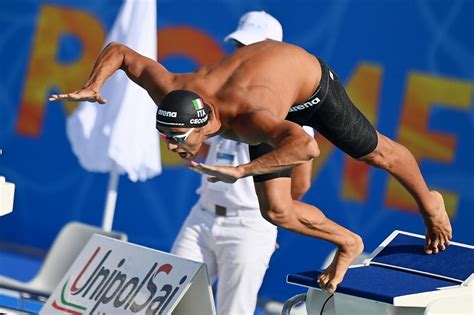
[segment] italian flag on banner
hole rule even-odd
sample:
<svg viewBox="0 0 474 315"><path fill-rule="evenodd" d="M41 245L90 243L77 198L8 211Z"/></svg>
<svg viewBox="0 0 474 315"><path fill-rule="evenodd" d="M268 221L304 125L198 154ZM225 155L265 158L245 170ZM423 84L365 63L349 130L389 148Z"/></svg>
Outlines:
<svg viewBox="0 0 474 315"><path fill-rule="evenodd" d="M202 100L200 99L196 99L192 101L193 104L196 111L204 108L204 105Z"/></svg>

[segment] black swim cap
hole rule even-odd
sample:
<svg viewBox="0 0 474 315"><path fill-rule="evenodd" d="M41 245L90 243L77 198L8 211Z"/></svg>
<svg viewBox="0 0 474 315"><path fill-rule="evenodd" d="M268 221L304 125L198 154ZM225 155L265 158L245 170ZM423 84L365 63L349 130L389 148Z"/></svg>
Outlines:
<svg viewBox="0 0 474 315"><path fill-rule="evenodd" d="M156 122L160 125L167 127L190 128L201 127L207 124L208 122L210 110L209 106L205 104L199 95L189 90L176 90L167 94L159 104L156 116Z"/></svg>

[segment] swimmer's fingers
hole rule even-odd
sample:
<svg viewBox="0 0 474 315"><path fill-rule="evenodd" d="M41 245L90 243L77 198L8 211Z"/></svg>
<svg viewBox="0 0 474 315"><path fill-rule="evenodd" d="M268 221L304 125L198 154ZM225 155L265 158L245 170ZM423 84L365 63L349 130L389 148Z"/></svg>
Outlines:
<svg viewBox="0 0 474 315"><path fill-rule="evenodd" d="M213 171L203 164L192 161L188 164L188 166L189 168L194 171L201 174L206 175L213 175Z"/></svg>
<svg viewBox="0 0 474 315"><path fill-rule="evenodd" d="M188 165L189 168L199 173L211 176L211 181L213 182L222 181L228 183L233 183L240 178L238 171L235 167L219 166L211 166L191 161Z"/></svg>
<svg viewBox="0 0 474 315"><path fill-rule="evenodd" d="M201 164L193 161L192 161L187 165L188 167L188 168L198 173L205 175L207 175L206 171L199 165Z"/></svg>
<svg viewBox="0 0 474 315"><path fill-rule="evenodd" d="M98 92L91 90L85 89L81 89L83 90L78 90L70 93L60 94L54 94L50 96L49 100L52 101L64 100L67 101L80 101L97 102L101 104L104 104L108 101L102 97Z"/></svg>
<svg viewBox="0 0 474 315"><path fill-rule="evenodd" d="M200 163L192 161L188 164L188 167L202 174L211 175L215 176L215 175L219 174L218 169L218 167L214 167L210 166Z"/></svg>
<svg viewBox="0 0 474 315"><path fill-rule="evenodd" d="M70 94L54 94L49 97L49 101L66 100L70 100Z"/></svg>

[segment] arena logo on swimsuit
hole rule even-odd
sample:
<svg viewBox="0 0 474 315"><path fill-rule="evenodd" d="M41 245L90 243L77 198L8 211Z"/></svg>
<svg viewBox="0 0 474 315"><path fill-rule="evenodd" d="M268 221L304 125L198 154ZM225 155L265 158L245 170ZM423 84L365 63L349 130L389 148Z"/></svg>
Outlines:
<svg viewBox="0 0 474 315"><path fill-rule="evenodd" d="M73 282L69 290L70 295L65 293L70 278L66 281L61 292L61 298L54 301L52 305L53 308L73 314L99 314L104 312L100 311L100 306L105 307L126 310L133 313L158 314L165 309L187 279L189 275L184 275L180 278L179 283L171 284L161 277L159 286L154 279L160 274L169 276L173 268L172 264L165 263L160 265L156 262L149 268L145 277L132 276L123 271L131 269L126 266L127 258L122 258L115 267L107 260L113 251L108 250L93 271L90 267L101 248L97 247L94 253L89 259ZM90 273L88 278L81 281L82 275ZM75 297L74 301L67 301L66 297L71 296ZM87 305L92 306L89 311ZM79 283L84 284L78 287Z"/></svg>
<svg viewBox="0 0 474 315"><path fill-rule="evenodd" d="M318 104L320 101L319 97L316 97L310 101L306 102L302 104L295 105L291 107L290 106L289 112L293 112L300 111Z"/></svg>

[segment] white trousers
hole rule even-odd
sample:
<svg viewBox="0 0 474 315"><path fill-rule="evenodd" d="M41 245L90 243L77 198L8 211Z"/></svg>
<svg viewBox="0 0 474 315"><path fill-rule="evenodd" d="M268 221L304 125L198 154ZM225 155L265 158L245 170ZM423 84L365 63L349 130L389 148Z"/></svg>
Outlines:
<svg viewBox="0 0 474 315"><path fill-rule="evenodd" d="M217 293L217 315L254 315L258 293L271 256L275 249L277 228L261 217L260 210L240 211L238 216L217 216L196 203L184 223L172 248L172 253L188 259L206 263L211 281L218 280Z"/></svg>

